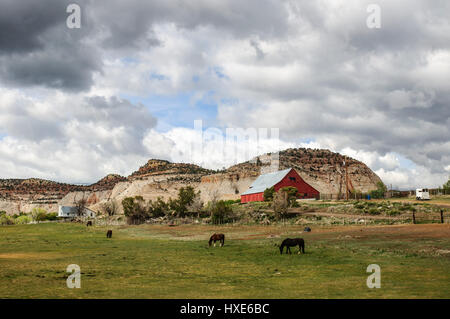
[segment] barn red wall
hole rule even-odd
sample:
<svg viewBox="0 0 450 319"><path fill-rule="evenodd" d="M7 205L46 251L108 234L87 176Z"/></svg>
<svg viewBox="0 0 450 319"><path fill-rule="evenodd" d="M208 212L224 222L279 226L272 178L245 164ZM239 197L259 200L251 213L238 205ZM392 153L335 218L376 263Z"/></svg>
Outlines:
<svg viewBox="0 0 450 319"><path fill-rule="evenodd" d="M296 171L292 169L281 181L274 186L275 191L277 191L281 188L291 186L297 188L299 194L298 198L319 198L321 194L317 190L305 182L299 175ZM241 203L253 202L254 201L264 201L264 193L262 192L260 193L251 194L245 195L241 195ZM289 177L295 177L296 181L291 181ZM302 197L301 194L305 194Z"/></svg>
<svg viewBox="0 0 450 319"><path fill-rule="evenodd" d="M264 199L264 195L262 191L261 193L249 194L245 195L241 195L241 203L244 203L256 201L263 201Z"/></svg>
<svg viewBox="0 0 450 319"><path fill-rule="evenodd" d="M319 198L320 194L317 190L305 182L293 168L281 181L274 186L275 191L277 191L281 188L291 186L297 188L299 194L298 198ZM294 177L295 181L290 180L290 177Z"/></svg>

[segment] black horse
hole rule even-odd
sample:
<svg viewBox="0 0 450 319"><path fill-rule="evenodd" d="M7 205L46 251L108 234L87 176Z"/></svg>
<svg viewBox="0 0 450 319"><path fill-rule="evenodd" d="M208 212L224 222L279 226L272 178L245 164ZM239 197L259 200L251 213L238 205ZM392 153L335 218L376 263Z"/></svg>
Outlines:
<svg viewBox="0 0 450 319"><path fill-rule="evenodd" d="M108 237L106 238L111 238L112 236L112 230L108 230L106 236Z"/></svg>
<svg viewBox="0 0 450 319"><path fill-rule="evenodd" d="M280 250L280 254L282 254L285 246L286 246L286 253L292 254L291 253L290 247L294 247L298 245L299 247L299 254L301 251L304 255L305 251L304 246L305 248L304 240L301 238L296 238L292 239L290 238L286 238L288 239L283 240L279 248Z"/></svg>
<svg viewBox="0 0 450 319"><path fill-rule="evenodd" d="M225 235L223 234L218 234L214 233L210 238L209 242L209 246L211 246L212 242L214 242L214 247L217 240L218 242L219 240L221 248L224 244L225 239Z"/></svg>
<svg viewBox="0 0 450 319"><path fill-rule="evenodd" d="M88 226L92 226L92 221L88 221L86 225L88 228Z"/></svg>

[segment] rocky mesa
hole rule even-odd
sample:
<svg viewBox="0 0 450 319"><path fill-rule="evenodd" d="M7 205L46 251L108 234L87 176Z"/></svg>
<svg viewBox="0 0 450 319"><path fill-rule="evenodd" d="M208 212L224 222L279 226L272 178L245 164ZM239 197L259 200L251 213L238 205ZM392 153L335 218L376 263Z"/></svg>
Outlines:
<svg viewBox="0 0 450 319"><path fill-rule="evenodd" d="M347 169L350 190L366 192L377 188L377 183L382 180L368 167L363 163L359 161L328 150L316 149L295 148L282 151L275 154L264 154L246 162L231 166L227 169L214 171L193 164L183 163L172 163L165 160L151 159L128 177L112 174L91 185L84 186L67 184L38 179L13 180L9 179L0 180L0 209L12 214L31 211L35 207L42 207L49 211L57 211L59 205L74 205L79 199L85 199L89 208L99 211L103 203L113 200L119 203L124 197L142 195L146 200L150 199L176 197L179 189L186 186L191 186L200 191L202 200L206 202L212 199L239 199L241 193L245 191L260 174L278 169L295 168L304 179L323 194L341 194L345 192L345 169Z"/></svg>

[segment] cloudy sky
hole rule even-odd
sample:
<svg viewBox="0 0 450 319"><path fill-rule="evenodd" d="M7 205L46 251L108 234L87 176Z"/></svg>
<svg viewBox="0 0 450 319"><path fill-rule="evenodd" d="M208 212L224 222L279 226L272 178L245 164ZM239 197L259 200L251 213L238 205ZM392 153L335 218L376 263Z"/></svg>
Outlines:
<svg viewBox="0 0 450 319"><path fill-rule="evenodd" d="M374 1L348 0L306 1L254 0L241 1L209 0L173 1L162 0L142 1L77 1L81 9L81 28L68 28L66 7L74 1L56 0L0 0L0 178L18 178L37 177L68 182L93 182L109 173L129 174L151 158L197 163L209 168L219 168L233 164L234 158L220 140L228 128L279 128L279 143L271 143L270 135L258 134L259 151L273 151L290 147L326 148L349 155L366 163L388 184L398 188L433 187L444 184L450 173L450 1ZM381 28L368 28L367 19L374 12L366 10L371 2L380 6ZM249 141L238 141L233 147L244 150ZM194 120L202 120L202 129L194 128ZM204 148L191 147L200 141Z"/></svg>

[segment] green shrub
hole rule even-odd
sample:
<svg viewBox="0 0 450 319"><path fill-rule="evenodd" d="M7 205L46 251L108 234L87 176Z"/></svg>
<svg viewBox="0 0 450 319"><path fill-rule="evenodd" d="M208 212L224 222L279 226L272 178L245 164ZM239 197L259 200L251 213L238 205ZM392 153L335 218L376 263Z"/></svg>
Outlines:
<svg viewBox="0 0 450 319"><path fill-rule="evenodd" d="M38 207L34 207L31 213L33 220L38 221L42 221L46 220L47 216L47 211L44 209Z"/></svg>
<svg viewBox="0 0 450 319"><path fill-rule="evenodd" d="M401 212L397 210L393 209L395 210L390 210L386 211L386 215L391 216L395 216L401 214Z"/></svg>
<svg viewBox="0 0 450 319"><path fill-rule="evenodd" d="M18 216L15 220L15 224L28 224L32 222L32 218L30 216L24 215L20 215L22 216Z"/></svg>
<svg viewBox="0 0 450 319"><path fill-rule="evenodd" d="M376 208L370 208L368 212L370 215L379 215L380 213L378 209Z"/></svg>
<svg viewBox="0 0 450 319"><path fill-rule="evenodd" d="M51 212L53 213L48 213L46 217L46 221L47 220L53 221L58 219L58 214L55 212Z"/></svg>
<svg viewBox="0 0 450 319"><path fill-rule="evenodd" d="M0 225L13 225L14 223L14 219L12 217L5 214L4 214L0 216Z"/></svg>
<svg viewBox="0 0 450 319"><path fill-rule="evenodd" d="M377 189L370 192L371 197L375 199L384 198L384 195L387 190L387 188L382 182L378 182L377 185Z"/></svg>

